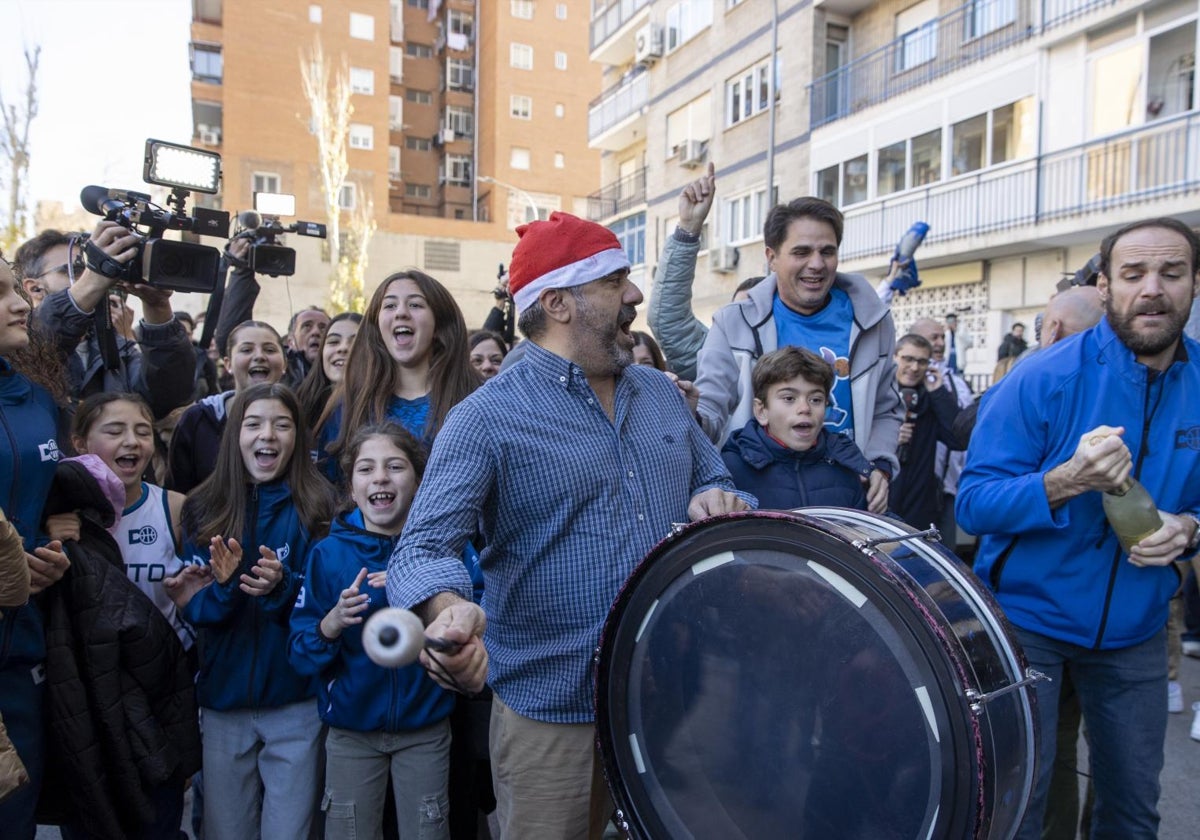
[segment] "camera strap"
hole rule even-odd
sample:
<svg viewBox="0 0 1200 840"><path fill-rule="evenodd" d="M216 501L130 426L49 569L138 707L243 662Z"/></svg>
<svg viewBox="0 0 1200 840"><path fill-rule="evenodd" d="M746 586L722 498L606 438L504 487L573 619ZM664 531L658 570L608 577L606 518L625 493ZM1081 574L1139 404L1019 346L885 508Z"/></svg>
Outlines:
<svg viewBox="0 0 1200 840"><path fill-rule="evenodd" d="M94 330L104 368L111 371L120 369L121 362L114 328L112 324L108 295L106 293L100 304L96 306L93 314Z"/></svg>
<svg viewBox="0 0 1200 840"><path fill-rule="evenodd" d="M110 279L116 279L122 276L126 266L112 258L89 238L84 245L84 252L87 268L100 274Z"/></svg>

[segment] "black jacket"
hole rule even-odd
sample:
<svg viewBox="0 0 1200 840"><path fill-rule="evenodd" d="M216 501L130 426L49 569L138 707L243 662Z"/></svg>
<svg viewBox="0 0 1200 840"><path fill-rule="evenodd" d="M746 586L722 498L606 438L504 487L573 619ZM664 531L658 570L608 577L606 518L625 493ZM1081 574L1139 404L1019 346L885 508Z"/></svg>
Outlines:
<svg viewBox="0 0 1200 840"><path fill-rule="evenodd" d="M234 395L232 391L207 396L187 409L180 418L171 439L168 458L168 473L164 484L167 489L186 494L206 479L214 470L221 437L226 424L227 400Z"/></svg>
<svg viewBox="0 0 1200 840"><path fill-rule="evenodd" d="M127 577L119 548L106 529L115 515L96 482L79 462L67 461L59 464L46 512L79 511L82 539L65 544L71 565L61 581L45 591L42 603L46 626L47 776L43 789L42 814L87 815L88 828L95 837L119 839L137 834L140 826L154 819L153 789L169 782L180 783L200 769L201 748L192 672L175 631L157 608Z"/></svg>
<svg viewBox="0 0 1200 840"><path fill-rule="evenodd" d="M951 451L965 448L952 429L960 410L956 399L948 389L939 387L934 392L921 387L918 392L918 400L913 412L916 416L912 439L906 447L901 447L902 454L900 471L891 484L889 494L889 506L894 513L914 528L924 529L937 522L942 508L942 483L935 474L937 442L944 443Z"/></svg>

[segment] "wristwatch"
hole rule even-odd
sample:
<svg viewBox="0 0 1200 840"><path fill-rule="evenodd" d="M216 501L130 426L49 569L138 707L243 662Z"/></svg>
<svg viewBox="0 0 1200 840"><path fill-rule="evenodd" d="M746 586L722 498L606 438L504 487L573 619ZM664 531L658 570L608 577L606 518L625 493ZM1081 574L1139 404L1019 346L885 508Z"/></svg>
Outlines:
<svg viewBox="0 0 1200 840"><path fill-rule="evenodd" d="M1185 553L1193 553L1200 549L1200 519L1195 514L1189 513L1182 513L1181 517L1193 523L1194 528L1191 536L1185 548Z"/></svg>

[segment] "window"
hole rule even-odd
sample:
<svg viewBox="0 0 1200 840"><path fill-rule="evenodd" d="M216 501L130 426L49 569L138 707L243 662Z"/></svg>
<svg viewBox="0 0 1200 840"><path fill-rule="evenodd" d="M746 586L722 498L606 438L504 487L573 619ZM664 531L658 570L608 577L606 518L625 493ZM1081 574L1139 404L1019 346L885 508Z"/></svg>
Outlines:
<svg viewBox="0 0 1200 840"><path fill-rule="evenodd" d="M896 39L900 42L896 50L896 71L901 72L912 68L935 58L937 54L938 28L937 22L938 0L922 0L921 2L897 14L895 18L895 27Z"/></svg>
<svg viewBox="0 0 1200 840"><path fill-rule="evenodd" d="M406 91L406 97L407 101L417 104L421 104L428 105L432 103L432 94L428 91L410 89Z"/></svg>
<svg viewBox="0 0 1200 840"><path fill-rule="evenodd" d="M723 229L725 245L737 245L762 239L766 208L766 191L764 187L751 192L727 199L723 202Z"/></svg>
<svg viewBox="0 0 1200 840"><path fill-rule="evenodd" d="M319 24L322 22L322 8L320 5L310 4L309 9L309 19L310 23Z"/></svg>
<svg viewBox="0 0 1200 840"><path fill-rule="evenodd" d="M414 58L430 58L433 54L433 50L431 46L427 44L422 44L408 41L405 45L405 55Z"/></svg>
<svg viewBox="0 0 1200 840"><path fill-rule="evenodd" d="M281 193L281 180L279 175L274 173L254 172L252 176L252 193Z"/></svg>
<svg viewBox="0 0 1200 840"><path fill-rule="evenodd" d="M351 12L349 29L351 38L371 41L374 40L374 20L373 16L355 12Z"/></svg>
<svg viewBox="0 0 1200 840"><path fill-rule="evenodd" d="M221 49L219 45L193 43L192 48L192 70L193 78L198 81L219 84L223 81L223 62Z"/></svg>
<svg viewBox="0 0 1200 840"><path fill-rule="evenodd" d="M531 154L530 149L519 147L512 147L510 155L510 165L512 169L529 170L531 166Z"/></svg>
<svg viewBox="0 0 1200 840"><path fill-rule="evenodd" d="M1033 97L1028 97L997 109L992 112L991 127L991 161L993 165L1034 155L1036 151L1035 133L1036 129L1036 110Z"/></svg>
<svg viewBox="0 0 1200 840"><path fill-rule="evenodd" d="M420 9L429 9L429 0L407 0L407 4L408 6Z"/></svg>
<svg viewBox="0 0 1200 840"><path fill-rule="evenodd" d="M940 128L912 138L912 186L916 187L933 183L941 179L941 139L942 131Z"/></svg>
<svg viewBox="0 0 1200 840"><path fill-rule="evenodd" d="M373 148L373 126L368 124L351 123L349 127L349 145L351 149L370 150Z"/></svg>
<svg viewBox="0 0 1200 840"><path fill-rule="evenodd" d="M470 108L455 106L449 106L446 111L445 120L445 125L454 131L456 136L469 137L474 134L474 114Z"/></svg>
<svg viewBox="0 0 1200 840"><path fill-rule="evenodd" d="M431 188L429 185L421 184L406 183L404 192L405 196L410 198L427 199L431 198Z"/></svg>
<svg viewBox="0 0 1200 840"><path fill-rule="evenodd" d="M665 19L667 52L673 50L685 43L703 29L712 24L713 0L682 0L668 7Z"/></svg>
<svg viewBox="0 0 1200 840"><path fill-rule="evenodd" d="M561 152L554 152L554 167L560 169L565 168L565 155Z"/></svg>
<svg viewBox="0 0 1200 840"><path fill-rule="evenodd" d="M667 115L666 158L675 157L683 145L690 141L708 141L711 137L711 105L712 97L710 93L706 93Z"/></svg>
<svg viewBox="0 0 1200 840"><path fill-rule="evenodd" d="M392 82L399 83L403 82L403 48L392 45L389 49L389 77Z"/></svg>
<svg viewBox="0 0 1200 840"><path fill-rule="evenodd" d="M556 118L563 118L565 115L565 107L563 103L555 103L555 110L554 108Z"/></svg>
<svg viewBox="0 0 1200 840"><path fill-rule="evenodd" d="M951 177L982 169L986 164L987 113L984 113L954 124L951 128Z"/></svg>
<svg viewBox="0 0 1200 840"><path fill-rule="evenodd" d="M450 9L448 12L448 33L462 36L468 39L472 38L474 33L474 23L473 16L466 12Z"/></svg>
<svg viewBox="0 0 1200 840"><path fill-rule="evenodd" d="M514 94L510 96L510 114L513 118L527 120L531 119L532 105L532 98L528 96Z"/></svg>
<svg viewBox="0 0 1200 840"><path fill-rule="evenodd" d="M391 176L399 176L401 169L401 149L399 146L391 145L388 148L388 171Z"/></svg>
<svg viewBox="0 0 1200 840"><path fill-rule="evenodd" d="M835 205L841 204L838 194L839 174L840 165L834 165L818 172L816 176L816 185L814 191L817 196Z"/></svg>
<svg viewBox="0 0 1200 840"><path fill-rule="evenodd" d="M403 122L403 98L395 95L389 95L389 130L394 131L402 130Z"/></svg>
<svg viewBox="0 0 1200 840"><path fill-rule="evenodd" d="M533 70L533 48L528 45L516 43L510 44L510 65L516 69Z"/></svg>
<svg viewBox="0 0 1200 840"><path fill-rule="evenodd" d="M533 0L511 0L511 15L515 18L529 20L533 19L534 9L534 4Z"/></svg>
<svg viewBox="0 0 1200 840"><path fill-rule="evenodd" d="M338 194L338 207L344 210L353 210L356 205L356 186L352 183L344 183L341 187Z"/></svg>
<svg viewBox="0 0 1200 840"><path fill-rule="evenodd" d="M432 147L431 138L421 137L409 136L405 138L405 148L409 150L420 151L430 151Z"/></svg>
<svg viewBox="0 0 1200 840"><path fill-rule="evenodd" d="M471 91L474 87L473 63L468 59L447 58L446 69L447 77L447 85L450 90Z"/></svg>
<svg viewBox="0 0 1200 840"><path fill-rule="evenodd" d="M879 150L877 154L877 195L881 196L904 190L906 186L906 173L907 141L903 140Z"/></svg>
<svg viewBox="0 0 1200 840"><path fill-rule="evenodd" d="M457 186L469 186L472 182L472 176L471 157L463 155L447 155L445 159L445 179L449 184Z"/></svg>
<svg viewBox="0 0 1200 840"><path fill-rule="evenodd" d="M567 53L559 51L555 51L555 68L559 70L566 70L568 65L568 58Z"/></svg>
<svg viewBox="0 0 1200 840"><path fill-rule="evenodd" d="M639 265L645 263L645 213L639 213L618 221L608 226L617 237L625 251L631 265Z"/></svg>
<svg viewBox="0 0 1200 840"><path fill-rule="evenodd" d="M351 67L349 76L351 91L356 94L374 95L374 71L369 69L355 67Z"/></svg>
<svg viewBox="0 0 1200 840"><path fill-rule="evenodd" d="M842 206L864 201L868 198L868 155L864 154L844 163L842 175Z"/></svg>
<svg viewBox="0 0 1200 840"><path fill-rule="evenodd" d="M726 82L726 127L732 126L743 120L766 110L770 104L771 68L769 58L748 69L738 76Z"/></svg>
<svg viewBox="0 0 1200 840"><path fill-rule="evenodd" d="M566 20L568 16L568 6L564 3L558 3L556 6L556 18L559 20Z"/></svg>
<svg viewBox="0 0 1200 840"><path fill-rule="evenodd" d="M1014 22L1016 15L1016 0L973 0L967 9L966 26L966 38L977 38L1002 28Z"/></svg>

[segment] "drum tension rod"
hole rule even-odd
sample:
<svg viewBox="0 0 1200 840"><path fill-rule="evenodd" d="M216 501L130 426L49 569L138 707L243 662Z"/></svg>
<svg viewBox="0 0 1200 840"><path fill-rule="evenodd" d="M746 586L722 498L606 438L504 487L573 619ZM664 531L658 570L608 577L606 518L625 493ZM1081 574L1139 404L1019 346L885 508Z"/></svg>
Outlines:
<svg viewBox="0 0 1200 840"><path fill-rule="evenodd" d="M1033 668L1028 668L1024 679L997 690L986 693L981 693L973 689L967 689L965 693L966 698L969 702L972 712L979 713L984 705L996 698L1010 693L1039 681L1053 681L1047 675Z"/></svg>
<svg viewBox="0 0 1200 840"><path fill-rule="evenodd" d="M940 543L941 537L940 530L931 524L930 529L910 534L880 537L866 540L856 540L853 544L860 549L871 548L882 544L895 543L926 538Z"/></svg>

